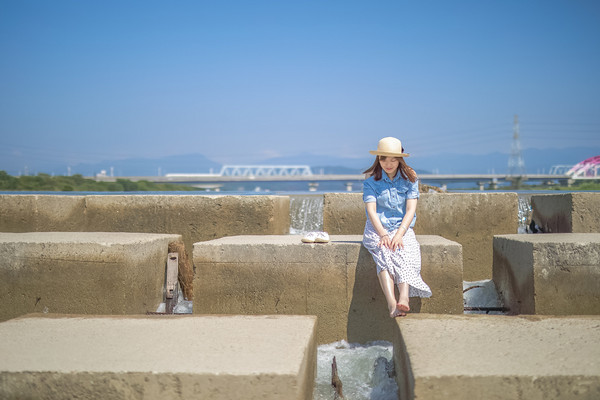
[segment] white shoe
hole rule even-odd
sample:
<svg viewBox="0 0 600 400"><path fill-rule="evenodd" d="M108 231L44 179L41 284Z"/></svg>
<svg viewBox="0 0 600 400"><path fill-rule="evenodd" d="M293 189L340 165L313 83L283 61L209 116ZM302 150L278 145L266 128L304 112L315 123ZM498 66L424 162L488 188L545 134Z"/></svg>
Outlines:
<svg viewBox="0 0 600 400"><path fill-rule="evenodd" d="M318 232L315 241L315 243L328 243L330 239L328 233L324 232Z"/></svg>
<svg viewBox="0 0 600 400"><path fill-rule="evenodd" d="M305 234L303 238L300 240L304 243L314 243L317 237L318 232L310 232L306 234Z"/></svg>
<svg viewBox="0 0 600 400"><path fill-rule="evenodd" d="M325 232L309 232L301 239L303 243L328 243L329 241L329 235Z"/></svg>

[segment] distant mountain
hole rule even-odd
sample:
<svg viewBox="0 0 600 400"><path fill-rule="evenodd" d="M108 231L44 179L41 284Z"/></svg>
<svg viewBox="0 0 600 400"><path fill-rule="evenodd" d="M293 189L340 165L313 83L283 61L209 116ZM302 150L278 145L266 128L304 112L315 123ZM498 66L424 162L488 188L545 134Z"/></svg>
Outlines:
<svg viewBox="0 0 600 400"><path fill-rule="evenodd" d="M424 157L411 157L410 164L415 169L429 170L434 173L455 173L459 174L476 173L507 173L510 155L506 153L495 152L483 155L461 154L450 153ZM573 165L587 158L600 154L600 147L593 148L576 147L578 148L552 149L526 149L522 152L526 173L532 174L537 173L548 173L554 165Z"/></svg>
<svg viewBox="0 0 600 400"><path fill-rule="evenodd" d="M155 176L170 173L201 173L218 172L222 165L201 154L187 154L157 158L134 158L119 160L110 160L94 163L83 163L71 166L70 170L71 174L81 174L85 176L92 176L104 170L109 176L112 170L113 176ZM482 155L448 153L421 157L415 154L408 159L408 163L419 173L455 173L459 174L474 173L506 173L508 169L509 153L494 152ZM359 174L372 164L374 158L370 155L360 158L349 158L305 153L289 157L265 159L254 164L273 165L309 165L314 173L339 174ZM576 147L561 149L525 149L522 153L527 173L547 173L553 165L573 165L589 157L600 155L600 147ZM62 175L68 174L68 165L60 159L37 159L24 161L24 156L19 157L3 157L0 161L0 169L12 175L44 173Z"/></svg>
<svg viewBox="0 0 600 400"><path fill-rule="evenodd" d="M600 155L600 147L595 147L583 147L559 149L528 149L523 151L524 161L526 169L528 173L548 173L551 167L555 165L574 165L588 158Z"/></svg>
<svg viewBox="0 0 600 400"><path fill-rule="evenodd" d="M327 174L350 175L360 175L364 171L370 167L370 165L365 167L359 168L352 168L341 166L311 166L311 169L314 174ZM422 170L415 167L416 174L431 173L427 170Z"/></svg>
<svg viewBox="0 0 600 400"><path fill-rule="evenodd" d="M450 174L485 173L505 173L507 168L508 160L508 154L497 152L483 155L463 154L449 153L423 157L416 155L407 160L408 164L416 170L423 170L429 173Z"/></svg>
<svg viewBox="0 0 600 400"><path fill-rule="evenodd" d="M4 171L10 175L16 176L23 175L36 175L39 173L45 173L55 175L68 175L68 163L58 158L51 156L39 157L18 153L12 153L6 152L0 156L0 170Z"/></svg>
<svg viewBox="0 0 600 400"><path fill-rule="evenodd" d="M354 171L363 170L367 168L372 162L372 156L361 158L348 158L326 155L318 155L307 153L303 153L294 156L273 158L266 159L261 161L260 164L271 165L308 165L312 168L339 167L347 168Z"/></svg>
<svg viewBox="0 0 600 400"><path fill-rule="evenodd" d="M480 155L468 154L446 153L429 156L412 155L406 162L419 173L454 173L458 174L477 173L508 173L509 153L494 152ZM522 151L525 168L527 173L548 173L553 165L573 165L587 158L600 154L600 147L575 147L562 149L526 149ZM324 173L349 174L361 173L373 163L373 156L368 156L361 158L345 158L322 155L301 154L296 156L287 158L275 158L263 160L260 164L296 164L309 165L314 173L319 173L322 169Z"/></svg>
<svg viewBox="0 0 600 400"><path fill-rule="evenodd" d="M311 169L314 174L326 174L349 175L354 175L361 174L364 169L358 168L351 168L342 166L328 165L318 165L316 166L311 166Z"/></svg>
<svg viewBox="0 0 600 400"><path fill-rule="evenodd" d="M186 154L152 159L144 158L135 158L119 160L106 161L90 164L80 164L73 167L71 172L81 174L85 176L92 176L99 173L103 170L110 175L112 167L114 176L154 176L163 175L167 173L208 173L212 169L215 173L220 170L221 164L215 162L200 154Z"/></svg>
<svg viewBox="0 0 600 400"><path fill-rule="evenodd" d="M0 169L12 175L19 175L23 174L34 175L40 173L44 173L57 175L78 174L85 176L93 176L104 170L110 176L112 167L113 176L156 176L160 174L183 172L198 173L210 172L211 168L217 173L222 166L201 154L185 154L183 155L169 156L158 158L133 158L114 160L108 160L90 163L69 164L60 158L48 158L40 159L29 157L24 155L3 157L0 161Z"/></svg>

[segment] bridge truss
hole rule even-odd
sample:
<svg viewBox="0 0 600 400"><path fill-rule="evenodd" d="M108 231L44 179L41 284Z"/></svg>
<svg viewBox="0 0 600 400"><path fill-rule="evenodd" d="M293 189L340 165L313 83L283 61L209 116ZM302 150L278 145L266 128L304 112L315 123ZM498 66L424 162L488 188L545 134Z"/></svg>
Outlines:
<svg viewBox="0 0 600 400"><path fill-rule="evenodd" d="M219 175L224 176L262 177L270 177L279 176L283 177L290 176L312 176L313 174L309 166L303 165L224 165Z"/></svg>

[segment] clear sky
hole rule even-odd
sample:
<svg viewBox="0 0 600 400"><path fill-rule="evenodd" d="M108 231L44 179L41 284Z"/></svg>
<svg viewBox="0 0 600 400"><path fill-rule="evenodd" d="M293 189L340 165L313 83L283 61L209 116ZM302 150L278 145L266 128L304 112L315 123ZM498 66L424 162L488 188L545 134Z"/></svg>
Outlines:
<svg viewBox="0 0 600 400"><path fill-rule="evenodd" d="M522 148L600 146L600 0L501 0L377 1L280 0L264 1L194 0L162 1L0 0L0 159L7 155L63 159L69 163L127 158L199 153L221 163L247 163L270 157L289 156L304 152L342 157L364 157L383 136L399 136L408 152L427 156L443 152L482 154L497 151L510 153L514 114L519 114Z"/></svg>

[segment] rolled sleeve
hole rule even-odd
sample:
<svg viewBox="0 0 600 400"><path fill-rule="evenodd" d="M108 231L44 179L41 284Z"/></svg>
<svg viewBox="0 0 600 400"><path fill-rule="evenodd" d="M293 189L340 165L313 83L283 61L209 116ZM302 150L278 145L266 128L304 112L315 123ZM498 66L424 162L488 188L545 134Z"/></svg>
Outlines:
<svg viewBox="0 0 600 400"><path fill-rule="evenodd" d="M374 187L369 183L372 183L367 180L363 182L363 202L365 203L376 202L377 200L376 193Z"/></svg>
<svg viewBox="0 0 600 400"><path fill-rule="evenodd" d="M407 193L407 199L418 199L420 195L419 192L419 184L417 179L415 182L411 182L410 185L409 191Z"/></svg>

